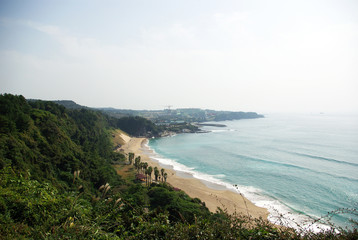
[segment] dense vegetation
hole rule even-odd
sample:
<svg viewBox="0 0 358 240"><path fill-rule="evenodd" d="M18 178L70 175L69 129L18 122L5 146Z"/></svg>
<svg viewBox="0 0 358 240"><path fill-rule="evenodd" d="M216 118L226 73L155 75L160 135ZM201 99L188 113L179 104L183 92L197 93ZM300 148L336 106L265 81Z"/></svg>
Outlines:
<svg viewBox="0 0 358 240"><path fill-rule="evenodd" d="M0 239L356 239L358 235L357 230L343 230L338 234L332 231L316 234L308 232L302 233L276 227L261 219L252 220L245 216L231 216L220 210L214 214L209 212L204 203L197 199L192 199L183 192L168 185L164 182L160 183L144 184L139 181L120 178L112 168L111 163L125 161L125 157L118 153L114 153L111 141L111 130L120 124L117 120L95 111L84 109L70 110L51 102L35 101L28 102L23 97L6 94L0 97Z"/></svg>
<svg viewBox="0 0 358 240"><path fill-rule="evenodd" d="M71 100L54 100L56 101L51 101L57 104L61 105L68 109L81 109L83 108L88 109L88 107L82 106L78 104Z"/></svg>
<svg viewBox="0 0 358 240"><path fill-rule="evenodd" d="M152 122L144 118L136 116L137 117L124 117L120 118L116 121L117 123L117 127L126 132L134 136L158 136L160 131L160 129Z"/></svg>
<svg viewBox="0 0 358 240"><path fill-rule="evenodd" d="M1 136L0 157L0 168L10 166L21 172L29 171L34 179L39 180L49 179L52 183L62 187L67 188L72 181L74 171L81 170L81 175L87 179L90 184L86 187L92 188L97 187L107 182L115 185L119 182L115 172L110 165L111 161L118 158L125 158L121 154L114 154L110 139L108 137L109 121L105 115L85 109L69 111L63 107L51 102L46 102L38 101L29 103L21 96L3 95L0 99L0 132Z"/></svg>

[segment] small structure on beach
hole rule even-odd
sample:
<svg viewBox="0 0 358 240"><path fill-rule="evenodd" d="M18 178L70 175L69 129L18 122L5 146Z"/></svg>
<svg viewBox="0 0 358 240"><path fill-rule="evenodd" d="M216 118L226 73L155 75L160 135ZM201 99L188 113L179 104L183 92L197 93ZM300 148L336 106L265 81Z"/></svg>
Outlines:
<svg viewBox="0 0 358 240"><path fill-rule="evenodd" d="M118 151L122 146L121 144L117 144L114 148L114 151Z"/></svg>
<svg viewBox="0 0 358 240"><path fill-rule="evenodd" d="M143 174L138 173L137 175L136 173L136 180L137 180L145 182L146 180L146 176Z"/></svg>

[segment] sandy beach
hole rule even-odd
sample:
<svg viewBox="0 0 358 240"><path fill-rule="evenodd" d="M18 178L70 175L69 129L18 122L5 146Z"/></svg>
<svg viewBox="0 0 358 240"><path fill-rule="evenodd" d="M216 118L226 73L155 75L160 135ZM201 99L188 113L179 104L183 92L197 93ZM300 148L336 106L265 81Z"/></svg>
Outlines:
<svg viewBox="0 0 358 240"><path fill-rule="evenodd" d="M227 190L219 190L207 187L203 182L198 179L191 177L184 177L178 176L177 172L172 169L161 166L158 162L151 159L147 153L151 150L146 148L145 144L148 140L145 138L132 138L127 136L122 133L118 133L123 140L123 144L119 150L125 153L133 152L137 156L141 156L141 161L146 162L154 168L156 165L159 169L164 168L168 175L167 180L171 185L184 191L192 198L199 198L204 202L210 211L216 212L217 208L225 209L231 214L235 212L242 214L249 215L255 218L262 217L263 219L267 219L269 213L267 209L256 206L240 194Z"/></svg>

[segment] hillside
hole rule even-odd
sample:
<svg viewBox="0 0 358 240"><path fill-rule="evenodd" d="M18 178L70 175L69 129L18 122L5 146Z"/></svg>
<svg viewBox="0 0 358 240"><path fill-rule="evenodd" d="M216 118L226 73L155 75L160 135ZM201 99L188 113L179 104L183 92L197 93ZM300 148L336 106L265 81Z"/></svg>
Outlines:
<svg viewBox="0 0 358 240"><path fill-rule="evenodd" d="M168 185L156 185L146 188L139 182L124 179L114 171L112 163L126 164L126 156L113 151L112 134L116 126L122 123L97 111L86 109L67 109L52 102L38 101L26 101L25 97L6 94L0 96L0 217L0 239L30 238L37 239L46 239L50 236L55 239L72 238L86 239L90 236L96 239L109 238L128 238L141 239L143 226L151 232L152 223L160 225L170 223L174 224L184 218L192 224L194 216L210 218L212 214L202 205L200 200L193 200L181 191L176 191ZM145 131L141 125L145 119L127 118L124 125L130 132L133 126L140 131Z"/></svg>
<svg viewBox="0 0 358 240"><path fill-rule="evenodd" d="M111 124L107 116L100 113L85 109L77 110L69 110L52 102L38 101L32 101L28 102L21 96L5 95L1 97L0 104L1 108L0 127L1 138L0 165L3 168L10 165L20 171L30 171L33 177L38 180L51 179L54 181L68 184L72 182L74 171L81 169L81 175L88 177L91 183L91 187L97 187L107 182L114 183L119 181L110 165L111 161L115 159L124 159L122 155L113 153L113 149L109 138L108 137Z"/></svg>
<svg viewBox="0 0 358 240"><path fill-rule="evenodd" d="M24 97L5 94L0 96L0 239L357 239L357 229L349 230L340 229L339 234L333 230L322 233L301 232L275 226L262 219L250 219L246 216L228 215L224 210L218 209L217 213L211 213L200 199L193 199L183 192L165 183L147 183L117 174L112 165L114 163L128 167L128 171L144 174L145 163L140 164L140 159L136 158L135 163L130 165L132 158L113 151L112 133L120 126L126 126L131 131L148 131L152 125L139 118L131 117L122 122L100 112L87 109L68 109L52 102L40 101L27 101Z"/></svg>

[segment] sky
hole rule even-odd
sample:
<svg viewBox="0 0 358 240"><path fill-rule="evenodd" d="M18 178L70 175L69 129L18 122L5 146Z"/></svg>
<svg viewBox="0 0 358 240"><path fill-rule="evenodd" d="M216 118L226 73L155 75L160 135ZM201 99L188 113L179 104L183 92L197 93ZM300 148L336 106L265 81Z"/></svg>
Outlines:
<svg viewBox="0 0 358 240"><path fill-rule="evenodd" d="M115 0L0 0L0 93L10 93L34 99L55 100L72 100L79 104L91 107L111 107L123 109L163 109L170 104L174 108L190 107L219 110L268 112L347 113L358 113L358 0L273 0L267 1L219 0L133 0L127 1Z"/></svg>

